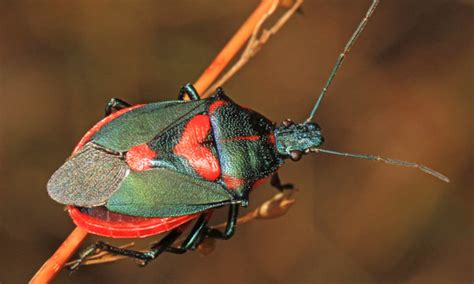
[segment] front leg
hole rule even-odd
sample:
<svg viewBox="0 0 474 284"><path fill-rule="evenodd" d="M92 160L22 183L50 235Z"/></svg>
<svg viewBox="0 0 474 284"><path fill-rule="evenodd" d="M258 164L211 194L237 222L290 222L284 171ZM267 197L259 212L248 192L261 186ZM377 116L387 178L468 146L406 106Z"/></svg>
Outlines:
<svg viewBox="0 0 474 284"><path fill-rule="evenodd" d="M288 189L294 189L294 185L290 183L282 184L278 174L279 173L275 173L271 178L270 183L271 185L280 191L282 191Z"/></svg>
<svg viewBox="0 0 474 284"><path fill-rule="evenodd" d="M197 91L191 83L188 83L182 87L179 92L178 96L178 100L184 100L184 96L187 94L190 100L200 100L200 97Z"/></svg>

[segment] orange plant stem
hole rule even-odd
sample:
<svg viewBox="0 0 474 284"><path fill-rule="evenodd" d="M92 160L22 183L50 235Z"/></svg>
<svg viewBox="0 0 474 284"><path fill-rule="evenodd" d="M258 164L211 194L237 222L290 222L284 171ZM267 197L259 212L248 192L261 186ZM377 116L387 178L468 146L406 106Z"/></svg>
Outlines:
<svg viewBox="0 0 474 284"><path fill-rule="evenodd" d="M199 94L203 94L211 85L244 45L250 37L256 26L259 22L271 8L275 0L262 0L258 7L254 11L234 35L199 78L194 85Z"/></svg>
<svg viewBox="0 0 474 284"><path fill-rule="evenodd" d="M46 261L29 282L31 284L37 284L50 283L51 280L54 279L57 274L63 267L67 260L69 260L85 239L88 234L86 230L80 227L76 227L51 257L51 258Z"/></svg>
<svg viewBox="0 0 474 284"><path fill-rule="evenodd" d="M270 10L275 0L262 0L258 7L254 11L216 57L195 83L195 87L198 92L202 94L206 91L245 44L262 17ZM30 284L50 283L68 260L75 252L84 240L88 233L80 227L76 227L73 231L53 255L50 259L47 260L30 281Z"/></svg>

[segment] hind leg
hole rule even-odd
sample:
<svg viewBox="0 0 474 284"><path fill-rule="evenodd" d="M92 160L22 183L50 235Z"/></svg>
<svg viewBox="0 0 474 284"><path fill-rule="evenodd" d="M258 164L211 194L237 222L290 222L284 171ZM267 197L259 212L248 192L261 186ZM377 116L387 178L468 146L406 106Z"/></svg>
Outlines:
<svg viewBox="0 0 474 284"><path fill-rule="evenodd" d="M144 252L133 250L120 248L107 244L103 242L98 242L90 246L83 251L73 265L70 266L70 270L77 270L86 259L90 256L94 254L97 250L101 251L105 251L112 254L125 256L141 260L146 264L157 257L173 244L176 240L182 233L184 226L176 228L169 233L154 246L153 246L151 250Z"/></svg>
<svg viewBox="0 0 474 284"><path fill-rule="evenodd" d="M217 229L211 228L207 226L208 221L212 213L209 211L208 213L202 214L186 239L179 247L169 247L165 250L168 252L182 254L190 250L194 250L205 238L212 238L224 240L228 240L234 235L237 222L238 212L240 205L236 204L232 204L229 208L228 218L226 228L223 232Z"/></svg>

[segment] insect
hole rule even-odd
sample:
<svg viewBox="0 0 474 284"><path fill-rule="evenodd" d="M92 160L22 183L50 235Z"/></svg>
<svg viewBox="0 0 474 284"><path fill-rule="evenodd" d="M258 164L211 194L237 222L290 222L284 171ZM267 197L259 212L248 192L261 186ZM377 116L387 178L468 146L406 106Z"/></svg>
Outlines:
<svg viewBox="0 0 474 284"><path fill-rule="evenodd" d="M406 167L414 167L447 182L447 178L438 172L419 164L374 156L340 152L321 148L324 141L319 125L312 122L316 112L345 57L367 23L379 2L374 0L366 14L340 55L307 120L299 124L287 119L278 126L257 112L241 107L230 99L220 87L211 98L202 99L191 84L187 84L179 91L178 100L133 106L119 99L112 99L106 106L106 117L90 129L82 138L67 161L52 175L47 186L49 195L56 201L68 206L69 213L76 224L91 233L108 237L124 238L145 237L166 232L166 236L146 252L142 252L114 247L103 242L97 242L83 253L73 268L77 268L86 257L97 249L142 260L144 265L164 252L182 253L195 248L205 238L229 239L234 235L239 206L247 206L251 190L267 178L278 191L294 188L291 184L282 184L276 170L288 159L298 161L306 153L321 153L373 160ZM224 232L207 226L214 209L229 206L228 220ZM173 246L187 225L196 218L189 234L178 247ZM189 97L189 101L184 100L185 95Z"/></svg>

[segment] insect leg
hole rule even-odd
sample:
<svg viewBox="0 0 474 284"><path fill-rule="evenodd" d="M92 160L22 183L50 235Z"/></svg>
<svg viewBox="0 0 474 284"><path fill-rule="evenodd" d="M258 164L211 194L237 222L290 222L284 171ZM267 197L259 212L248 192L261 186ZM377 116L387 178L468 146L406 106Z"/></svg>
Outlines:
<svg viewBox="0 0 474 284"><path fill-rule="evenodd" d="M116 98L112 98L108 103L105 108L105 116L107 116L111 114L113 109L118 110L129 107L132 105L120 99Z"/></svg>
<svg viewBox="0 0 474 284"><path fill-rule="evenodd" d="M142 266L146 265L150 261L154 259L158 256L174 243L176 239L180 236L182 232L182 228L178 227L170 232L163 238L149 251L143 252L134 250L119 248L108 244L103 242L98 242L90 246L83 251L73 265L71 265L69 269L73 271L77 270L84 261L98 250L105 251L113 254L125 256L141 260L143 261Z"/></svg>
<svg viewBox="0 0 474 284"><path fill-rule="evenodd" d="M192 100L200 100L200 97L197 91L191 83L187 83L182 87L181 88L178 95L178 100L183 100L185 95L187 94L191 101Z"/></svg>
<svg viewBox="0 0 474 284"><path fill-rule="evenodd" d="M187 237L179 247L169 247L165 250L168 252L178 254L182 254L186 252L191 249L194 249L202 240L202 233L206 226L211 215L208 212L201 215L196 222L194 226Z"/></svg>
<svg viewBox="0 0 474 284"><path fill-rule="evenodd" d="M224 232L221 231L217 229L206 227L205 231L205 235L208 237L218 239L228 240L229 239L233 236L237 222L237 218L240 204L231 204L229 208L228 218L226 228Z"/></svg>
<svg viewBox="0 0 474 284"><path fill-rule="evenodd" d="M74 263L68 268L72 271L76 271L88 257L93 255L98 250L106 251L113 254L121 255L133 258L144 259L145 257L142 252L126 249L115 247L107 244L103 242L98 242L89 246L81 252L79 254L79 258L74 261Z"/></svg>
<svg viewBox="0 0 474 284"><path fill-rule="evenodd" d="M216 96L225 96L225 92L222 87L218 87L216 90Z"/></svg>
<svg viewBox="0 0 474 284"><path fill-rule="evenodd" d="M294 189L294 185L290 183L282 184L279 176L278 173L275 173L271 178L270 183L271 185L280 191L282 191L286 189Z"/></svg>
<svg viewBox="0 0 474 284"><path fill-rule="evenodd" d="M237 219L239 206L238 204L232 204L229 208L228 221L224 233L216 229L210 228L206 226L210 217L212 213L211 212L207 212L203 214L199 217L190 233L186 239L181 245L180 247L169 247L165 250L171 253L182 254L190 250L194 250L206 237L226 240L230 239L233 235L235 231L235 227L237 223Z"/></svg>

